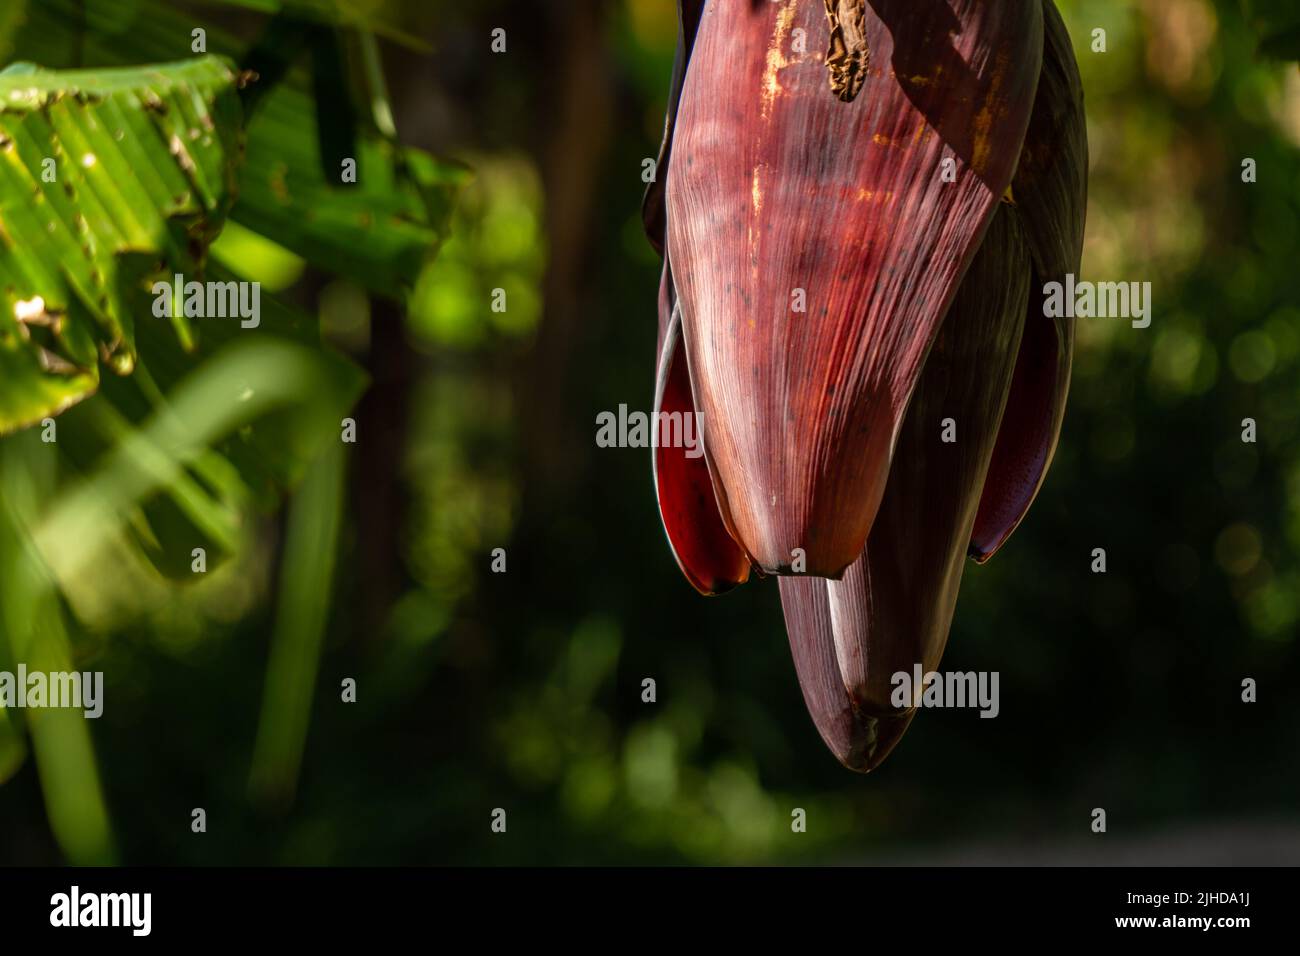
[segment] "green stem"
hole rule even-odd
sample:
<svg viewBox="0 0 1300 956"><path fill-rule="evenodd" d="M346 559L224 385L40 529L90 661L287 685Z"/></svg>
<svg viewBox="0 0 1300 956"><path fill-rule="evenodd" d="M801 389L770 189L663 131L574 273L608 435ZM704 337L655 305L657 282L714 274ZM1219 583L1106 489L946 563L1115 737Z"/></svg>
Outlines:
<svg viewBox="0 0 1300 956"><path fill-rule="evenodd" d="M397 133L390 105L388 91L382 68L382 62L377 41L373 33L363 29L359 34L360 49L370 98L372 117L376 127L381 135L392 142L397 142Z"/></svg>

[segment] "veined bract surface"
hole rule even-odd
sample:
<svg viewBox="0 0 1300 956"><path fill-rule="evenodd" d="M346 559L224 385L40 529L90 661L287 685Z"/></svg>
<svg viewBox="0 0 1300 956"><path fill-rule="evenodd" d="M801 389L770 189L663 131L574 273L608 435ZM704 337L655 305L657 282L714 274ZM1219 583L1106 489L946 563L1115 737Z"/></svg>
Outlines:
<svg viewBox="0 0 1300 956"><path fill-rule="evenodd" d="M1042 285L1079 269L1086 200L1087 150L1081 87L1068 35L1052 0L786 0L776 3L682 0L679 46L657 179L645 197L646 232L666 259L660 294L657 411L698 412L704 457L663 445L654 451L656 486L669 543L687 579L706 595L727 591L756 571L779 576L792 650L806 702L823 739L845 765L864 772L877 766L907 728L913 710L890 706L889 681L893 671L936 668L946 642L966 554L987 561L1021 521L1046 474L1062 424L1073 343L1072 320L1043 317ZM950 419L955 440L943 442L941 424Z"/></svg>

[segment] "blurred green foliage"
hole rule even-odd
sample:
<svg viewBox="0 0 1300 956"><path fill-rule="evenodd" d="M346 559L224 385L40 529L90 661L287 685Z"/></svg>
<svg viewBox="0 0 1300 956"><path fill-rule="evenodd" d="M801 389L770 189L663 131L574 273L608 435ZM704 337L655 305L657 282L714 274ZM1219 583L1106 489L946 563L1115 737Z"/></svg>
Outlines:
<svg viewBox="0 0 1300 956"><path fill-rule="evenodd" d="M54 462L32 431L6 441L0 551L16 562L41 536L111 538L58 589L4 575L3 608L28 608L49 651L106 672L105 717L39 733L30 715L0 714L0 861L117 859L137 863L709 863L894 859L974 845L1082 845L1093 806L1107 807L1114 841L1176 826L1275 819L1295 825L1300 774L1300 300L1293 281L1300 236L1300 70L1270 54L1271 19L1235 0L1067 0L1061 3L1084 77L1092 161L1084 279L1153 282L1152 326L1081 319L1069 411L1056 461L1030 516L991 564L967 569L944 668L1001 672L1002 711L994 722L960 711L922 713L882 770L864 779L842 771L817 738L795 682L773 581L757 581L720 600L699 599L681 577L661 536L646 454L593 446L597 412L651 403L658 260L640 232L641 161L656 154L676 29L668 1L412 3L373 6L418 42L384 46L395 125L409 141L472 166L472 182L439 163L462 191L432 264L402 262L403 229L378 223L374 242L332 228L283 234L239 210L212 250L220 267L275 288L288 336L320 334L366 370L372 383L356 412L362 439L334 463L306 451L289 478L248 479L277 446L224 418L226 399L197 406L194 427L227 443L178 451L152 397L113 415L88 403L60 418L60 429L100 437L85 463ZM92 7L84 36L71 29L70 0L50 0L12 55L53 68L130 62L137 41L154 62L186 55L190 25L210 22L213 51L239 60L268 22L212 4L132 3L151 12L132 29ZM101 480L136 502L146 485L227 549L228 561L195 584L175 585L147 559L136 514L85 517L69 483ZM259 109L274 135L252 173L274 194L276 155L317 157L318 119L303 61ZM286 523L243 506L311 470ZM173 371L156 391L170 397L192 371L172 344ZM386 296L368 281L378 260L403 277ZM353 379L300 393L351 400ZM487 37L496 26L509 31L509 55L491 54ZM189 833L189 808L208 809L209 835ZM1107 548L1109 573L1089 573L1091 548ZM1242 678L1259 681L1259 703L1240 704ZM509 811L508 834L489 831L494 807ZM357 704L339 700L343 679L357 680ZM791 833L792 809L807 810L807 833ZM507 549L507 573L490 572L495 547ZM1258 442L1242 443L1242 419L1256 420ZM423 206L417 185L401 201L413 215ZM1093 30L1106 30L1106 53L1092 53ZM1257 182L1242 182L1242 160L1255 160ZM642 702L644 679L656 680L657 702ZM361 137L383 151L387 139L368 127ZM341 239L324 255L311 238Z"/></svg>
<svg viewBox="0 0 1300 956"><path fill-rule="evenodd" d="M354 114L306 93L305 75L292 70L265 79L231 65L252 44L215 27L198 42L192 19L162 3L53 2L3 21L6 46L40 62L13 64L0 75L0 224L0 307L18 320L0 336L0 433L29 428L4 446L9 488L0 559L5 569L0 659L62 671L85 653L86 636L132 627L167 602L188 618L211 606L199 581L230 560L236 587L249 585L248 553L258 545L255 523L300 483L281 556L282 590L252 776L252 794L264 802L284 800L295 787L334 567L345 472L340 440L367 376L359 365L323 343L321 327L301 310L311 302L291 287L308 265L319 274L358 277L377 295L401 301L437 250L465 171L398 143L390 122L332 131L356 149L339 165L327 156L326 127ZM70 711L3 714L3 776L19 773L31 737L52 835L70 861L98 863L116 858L87 725ZM250 334L237 317L212 321L184 316L174 301L168 321L158 321L152 285L175 275L226 283L263 279L286 299L264 298ZM373 61L374 41L350 21L337 34L371 56L369 80L356 99L386 105L387 91ZM343 58L311 58L316 95L353 96L342 80ZM237 223L210 263L206 253L233 209ZM191 622L180 631L182 647L207 635ZM262 96L241 106L239 91L260 81ZM135 65L156 56L196 56L165 65ZM162 627L161 642L176 644L175 628ZM356 163L355 187L338 167ZM335 27L305 28L327 38ZM65 628L65 603L76 626Z"/></svg>

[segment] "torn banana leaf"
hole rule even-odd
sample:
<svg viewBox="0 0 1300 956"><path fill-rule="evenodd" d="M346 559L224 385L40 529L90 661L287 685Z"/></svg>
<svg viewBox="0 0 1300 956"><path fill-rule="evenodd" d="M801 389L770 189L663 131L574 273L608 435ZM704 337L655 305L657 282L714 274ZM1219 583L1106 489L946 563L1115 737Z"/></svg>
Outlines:
<svg viewBox="0 0 1300 956"><path fill-rule="evenodd" d="M151 289L154 279L202 272L207 250L233 204L236 167L242 156L241 114L233 69L219 58L204 57L184 62L135 68L69 72L10 70L0 75L0 369L0 434L30 425L71 405L96 390L102 364L116 374L129 374L135 368L137 319L153 320ZM193 331L182 316L170 320L181 342L190 343Z"/></svg>
<svg viewBox="0 0 1300 956"><path fill-rule="evenodd" d="M230 218L318 265L353 280L375 294L399 301L443 241L457 194L470 177L466 168L409 147L397 147L364 129L358 130L357 182L344 184L341 166L323 169L316 106L311 96L310 58L304 56L282 81L262 97L246 122L248 160L240 173L240 195ZM190 48L194 19L163 0L136 0L127 8L117 0L86 0L85 56L95 62L123 63L141 59L166 59ZM61 24L76 13L81 0L46 0L34 10L17 40L28 57L50 63L68 62L76 54ZM206 37L208 50L240 63L248 53L248 41L209 26ZM295 13L320 19L325 3L303 10L279 0L250 0L270 14L291 6ZM371 27L370 14L354 12L344 23L353 25L361 15ZM130 44L122 43L122 31L130 31Z"/></svg>

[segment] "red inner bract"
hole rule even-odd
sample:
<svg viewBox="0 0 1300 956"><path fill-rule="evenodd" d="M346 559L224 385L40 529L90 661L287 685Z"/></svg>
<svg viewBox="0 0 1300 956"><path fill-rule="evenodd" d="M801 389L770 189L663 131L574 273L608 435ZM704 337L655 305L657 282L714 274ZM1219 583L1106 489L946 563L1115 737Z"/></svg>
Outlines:
<svg viewBox="0 0 1300 956"><path fill-rule="evenodd" d="M702 437L697 419L694 433L700 444L694 449L666 446L669 434L659 434L661 444L654 452L655 477L662 521L679 565L691 584L705 595L722 593L747 580L750 563L748 557L726 530L719 512L705 455L689 458L687 451L702 450ZM675 321L666 335L665 354L666 368L661 369L662 392L656 411L668 415L694 416L695 412L685 352L680 336L680 323Z"/></svg>

